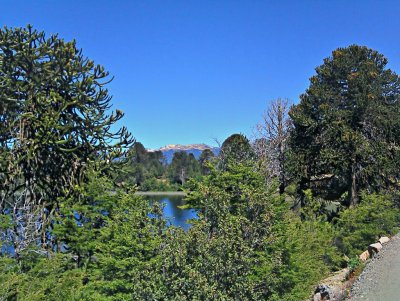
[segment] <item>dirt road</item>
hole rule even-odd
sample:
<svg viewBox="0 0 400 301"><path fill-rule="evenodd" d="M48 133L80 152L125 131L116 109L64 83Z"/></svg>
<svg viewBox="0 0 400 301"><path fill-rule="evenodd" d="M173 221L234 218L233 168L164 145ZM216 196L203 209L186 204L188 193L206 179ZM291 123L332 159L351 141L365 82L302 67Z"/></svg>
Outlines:
<svg viewBox="0 0 400 301"><path fill-rule="evenodd" d="M400 301L400 235L398 234L388 243L384 245L383 250L369 262L357 281L354 284L351 290L349 301Z"/></svg>

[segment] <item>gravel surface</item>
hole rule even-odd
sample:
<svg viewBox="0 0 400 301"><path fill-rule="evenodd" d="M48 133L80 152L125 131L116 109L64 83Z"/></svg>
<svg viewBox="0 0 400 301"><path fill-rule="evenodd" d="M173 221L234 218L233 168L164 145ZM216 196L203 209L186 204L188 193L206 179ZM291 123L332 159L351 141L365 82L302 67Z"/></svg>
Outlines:
<svg viewBox="0 0 400 301"><path fill-rule="evenodd" d="M349 301L400 301L400 234L398 234L392 238L391 241L383 245L383 249L372 259L367 264L364 270L357 281L353 285L351 289Z"/></svg>

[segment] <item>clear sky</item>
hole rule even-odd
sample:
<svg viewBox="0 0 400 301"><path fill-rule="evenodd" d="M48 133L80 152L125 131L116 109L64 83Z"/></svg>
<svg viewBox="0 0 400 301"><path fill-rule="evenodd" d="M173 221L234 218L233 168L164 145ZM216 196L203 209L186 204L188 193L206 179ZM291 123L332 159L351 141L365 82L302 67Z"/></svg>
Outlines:
<svg viewBox="0 0 400 301"><path fill-rule="evenodd" d="M278 97L289 98L295 103L307 87L314 70L334 49L352 44L365 45L382 53L389 59L389 67L400 73L400 1L358 1L354 0L278 1L230 0L172 1L168 0L156 1L102 1L72 0L34 1L2 0L0 14L2 25L17 27L32 24L36 29L56 34L67 40L75 39L85 55L106 68L116 79L108 86L113 98L114 108L120 108L126 113L122 124L127 126L134 136L148 148L157 148L167 144L205 143L215 145L214 139L222 141L231 134L239 132L251 138L253 131L269 101Z"/></svg>

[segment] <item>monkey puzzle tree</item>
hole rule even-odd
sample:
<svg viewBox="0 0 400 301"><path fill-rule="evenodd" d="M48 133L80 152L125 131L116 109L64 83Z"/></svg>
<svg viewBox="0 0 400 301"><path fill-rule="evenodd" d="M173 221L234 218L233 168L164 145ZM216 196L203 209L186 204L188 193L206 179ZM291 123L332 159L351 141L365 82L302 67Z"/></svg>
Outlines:
<svg viewBox="0 0 400 301"><path fill-rule="evenodd" d="M85 167L94 161L105 163L112 162L113 157L120 156L126 146L132 143L131 135L124 127L114 132L110 128L123 117L122 111L109 112L111 97L105 87L110 80L108 72L100 65L95 65L93 61L83 56L82 51L77 48L75 41L67 42L55 35L47 36L27 25L27 28L4 28L0 30L0 213L9 212L15 217L26 219L31 216L31 220L19 221L14 227L14 235L25 236L20 231L37 231L38 220L42 225L56 206L57 198L64 195L81 180Z"/></svg>
<svg viewBox="0 0 400 301"><path fill-rule="evenodd" d="M400 132L400 78L392 71L386 68L387 60L382 54L366 47L353 45L346 48L340 48L332 52L332 57L326 58L323 65L316 68L316 75L311 77L309 87L301 97L300 103L292 108L290 112L294 127L291 137L292 150L300 164L300 169L303 185L307 182L332 176L340 179L348 193L347 205L352 206L358 203L360 188L378 189L382 184L392 182L398 175Z"/></svg>

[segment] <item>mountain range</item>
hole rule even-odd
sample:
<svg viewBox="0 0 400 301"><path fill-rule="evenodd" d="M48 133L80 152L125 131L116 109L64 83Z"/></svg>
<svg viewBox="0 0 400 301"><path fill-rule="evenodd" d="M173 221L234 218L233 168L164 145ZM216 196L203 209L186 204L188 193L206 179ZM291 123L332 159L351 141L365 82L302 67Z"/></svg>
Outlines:
<svg viewBox="0 0 400 301"><path fill-rule="evenodd" d="M196 159L200 159L199 158L202 152L206 149L210 149L215 155L219 155L220 148L218 147L214 147L204 144L193 144L185 145L175 144L171 144L165 146L158 149L148 150L149 151L161 151L166 159L166 161L169 165L172 161L172 160L174 153L179 151L183 151L189 154L193 154Z"/></svg>

